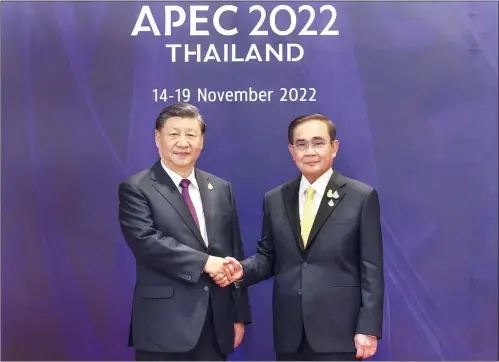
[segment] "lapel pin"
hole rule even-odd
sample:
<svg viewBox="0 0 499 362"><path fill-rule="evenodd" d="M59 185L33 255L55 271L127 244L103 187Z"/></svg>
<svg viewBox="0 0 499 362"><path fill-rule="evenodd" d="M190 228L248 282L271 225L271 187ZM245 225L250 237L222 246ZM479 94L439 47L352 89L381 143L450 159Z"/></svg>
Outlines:
<svg viewBox="0 0 499 362"><path fill-rule="evenodd" d="M328 204L331 208L332 207L334 206L334 203L332 199L331 199Z"/></svg>
<svg viewBox="0 0 499 362"><path fill-rule="evenodd" d="M209 190L213 190L213 187L211 183L208 183L208 188Z"/></svg>
<svg viewBox="0 0 499 362"><path fill-rule="evenodd" d="M336 189L332 195L332 196L334 199L338 199L339 197L339 195Z"/></svg>
<svg viewBox="0 0 499 362"><path fill-rule="evenodd" d="M333 196L332 190L330 188L327 193L327 197L330 198L334 197Z"/></svg>

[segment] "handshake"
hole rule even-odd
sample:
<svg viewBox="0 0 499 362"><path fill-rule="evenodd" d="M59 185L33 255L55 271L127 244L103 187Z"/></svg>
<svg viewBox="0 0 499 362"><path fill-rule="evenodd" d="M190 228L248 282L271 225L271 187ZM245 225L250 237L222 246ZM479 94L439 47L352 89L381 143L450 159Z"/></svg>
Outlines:
<svg viewBox="0 0 499 362"><path fill-rule="evenodd" d="M221 287L225 287L232 283L241 279L243 275L243 271L242 266L236 259L232 257L228 257L222 258L221 257L209 256L207 261L203 270L205 273L209 274L211 278L215 281L215 283Z"/></svg>

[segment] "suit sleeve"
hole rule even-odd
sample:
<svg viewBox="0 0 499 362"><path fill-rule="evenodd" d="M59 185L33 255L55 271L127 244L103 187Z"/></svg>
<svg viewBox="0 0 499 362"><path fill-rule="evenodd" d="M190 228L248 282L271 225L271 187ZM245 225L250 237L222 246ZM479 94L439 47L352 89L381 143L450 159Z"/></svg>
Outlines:
<svg viewBox="0 0 499 362"><path fill-rule="evenodd" d="M271 278L274 274L274 258L275 258L273 241L271 229L271 224L266 197L264 198L263 209L262 238L257 243L257 250L256 254L246 259L241 263L243 266L243 279L242 284L249 286Z"/></svg>
<svg viewBox="0 0 499 362"><path fill-rule="evenodd" d="M247 287L238 285L236 288L233 284L232 291L235 303L236 320L234 321L246 324L250 324L252 320L249 295ZM232 234L234 257L238 260L244 259L244 248L241 236L238 215L234 195L231 187L229 183L229 189L231 200L233 217L232 218Z"/></svg>
<svg viewBox="0 0 499 362"><path fill-rule="evenodd" d="M382 235L381 231L379 198L376 190L372 190L365 200L361 216L360 237L360 257L361 289L362 303L357 324L357 333L376 336L380 340L382 336L383 305L384 301L384 290L385 286L384 279L383 254Z"/></svg>
<svg viewBox="0 0 499 362"><path fill-rule="evenodd" d="M142 263L162 271L185 282L197 283L208 258L208 254L198 251L179 242L175 239L164 235L157 228L154 223L148 201L135 185L122 182L119 186L119 219L121 230L128 245L137 259Z"/></svg>

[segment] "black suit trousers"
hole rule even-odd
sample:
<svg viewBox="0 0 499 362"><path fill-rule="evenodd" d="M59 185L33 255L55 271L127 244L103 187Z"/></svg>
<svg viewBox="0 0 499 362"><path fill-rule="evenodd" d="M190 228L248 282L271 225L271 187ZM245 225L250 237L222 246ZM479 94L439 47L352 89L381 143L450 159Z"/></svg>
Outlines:
<svg viewBox="0 0 499 362"><path fill-rule="evenodd" d="M306 335L305 330L303 330L301 343L297 351L293 353L276 353L276 361L354 361L358 360L355 352L351 353L319 353L314 351L311 347L307 339Z"/></svg>
<svg viewBox="0 0 499 362"><path fill-rule="evenodd" d="M182 353L147 352L139 350L135 351L135 360L138 361L226 361L228 356L221 352L217 341L212 309L211 302L208 307L206 318L199 340L194 349L188 352ZM165 328L169 328L166 325Z"/></svg>

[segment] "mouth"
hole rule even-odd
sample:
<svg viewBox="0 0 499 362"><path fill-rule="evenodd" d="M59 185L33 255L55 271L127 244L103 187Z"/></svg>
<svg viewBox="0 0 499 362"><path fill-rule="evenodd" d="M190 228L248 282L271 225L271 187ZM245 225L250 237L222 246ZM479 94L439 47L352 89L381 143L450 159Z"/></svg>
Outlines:
<svg viewBox="0 0 499 362"><path fill-rule="evenodd" d="M304 162L305 165L310 166L314 166L320 163L318 162L320 161L307 161L309 162Z"/></svg>
<svg viewBox="0 0 499 362"><path fill-rule="evenodd" d="M179 152L175 153L176 156L184 158L182 157L186 157L190 155L190 153L188 152Z"/></svg>

